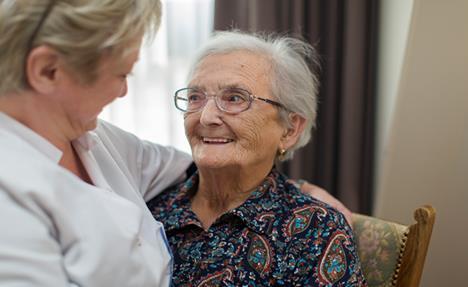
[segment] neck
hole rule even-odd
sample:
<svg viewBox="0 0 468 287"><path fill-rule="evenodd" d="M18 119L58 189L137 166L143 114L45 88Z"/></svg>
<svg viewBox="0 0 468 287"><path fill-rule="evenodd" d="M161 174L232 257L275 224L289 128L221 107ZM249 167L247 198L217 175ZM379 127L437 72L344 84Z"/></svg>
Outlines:
<svg viewBox="0 0 468 287"><path fill-rule="evenodd" d="M15 119L35 132L47 140L63 152L63 154L59 164L73 173L85 181L90 182L89 177L84 168L71 143L75 139L81 135L73 131L69 124L67 119L57 106L50 102L46 102L43 98L32 92L25 91L20 93L3 95L0 96L0 111Z"/></svg>
<svg viewBox="0 0 468 287"><path fill-rule="evenodd" d="M0 111L15 119L46 139L58 148L65 153L70 145L71 141L79 137L79 134L72 129L67 118L64 113L57 105L50 101L47 102L45 99L32 92L25 91L20 93L4 95L0 96Z"/></svg>
<svg viewBox="0 0 468 287"><path fill-rule="evenodd" d="M238 167L230 169L199 169L199 184L197 192L192 200L192 209L203 224L204 228L208 229L217 218L228 211L233 209L239 206L247 200L251 193L257 186L261 184L270 171L271 167L262 170L248 171Z"/></svg>
<svg viewBox="0 0 468 287"><path fill-rule="evenodd" d="M92 180L91 179L75 149L74 149L72 144L71 143L64 149L62 157L59 162L59 165L73 173L78 177L89 184L93 184Z"/></svg>

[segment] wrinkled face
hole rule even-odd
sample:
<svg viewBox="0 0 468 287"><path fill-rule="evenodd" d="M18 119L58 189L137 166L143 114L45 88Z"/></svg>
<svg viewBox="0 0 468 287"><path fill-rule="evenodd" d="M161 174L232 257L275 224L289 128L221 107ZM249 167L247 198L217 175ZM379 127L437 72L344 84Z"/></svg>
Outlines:
<svg viewBox="0 0 468 287"><path fill-rule="evenodd" d="M131 71L138 58L140 45L140 41L132 44L131 48L128 53L125 53L123 57L112 57L108 55L104 55L100 61L97 72L97 79L90 84L84 84L78 80L76 75L71 71L66 78L62 90L62 94L66 100L62 103L63 109L74 129L81 131L91 130L95 128L98 116L105 106L109 104L117 98L124 96L127 92L127 76Z"/></svg>
<svg viewBox="0 0 468 287"><path fill-rule="evenodd" d="M286 130L280 122L278 108L262 101L254 100L249 110L234 115L226 113L218 109L213 98L210 98L205 106L201 111L185 114L185 131L191 147L194 161L199 168L217 168L224 167L269 169L273 166L274 160L279 149L282 135ZM270 66L266 59L256 54L244 51L238 51L225 54L207 56L198 66L188 87L195 87L203 90L211 96L221 89L228 87L236 87L244 89L256 96L274 100L270 90Z"/></svg>

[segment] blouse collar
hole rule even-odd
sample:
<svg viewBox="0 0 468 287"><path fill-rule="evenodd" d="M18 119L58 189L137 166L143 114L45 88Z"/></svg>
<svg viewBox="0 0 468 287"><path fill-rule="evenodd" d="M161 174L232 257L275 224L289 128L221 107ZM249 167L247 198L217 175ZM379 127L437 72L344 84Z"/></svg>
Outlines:
<svg viewBox="0 0 468 287"><path fill-rule="evenodd" d="M220 216L213 224L217 224L221 221L230 220L233 218L238 218L251 229L257 233L266 234L270 233L271 228L270 224L276 215L284 213L287 205L284 202L282 194L289 188L295 188L293 184L288 182L285 177L274 168L260 185L256 188L242 205L227 212ZM191 208L191 200L198 186L199 176L198 171L187 180L187 181L180 185L175 192L177 194L170 202L171 209L165 218L164 223L167 233L174 229L179 229L189 225L195 225L202 228L202 224L194 213Z"/></svg>

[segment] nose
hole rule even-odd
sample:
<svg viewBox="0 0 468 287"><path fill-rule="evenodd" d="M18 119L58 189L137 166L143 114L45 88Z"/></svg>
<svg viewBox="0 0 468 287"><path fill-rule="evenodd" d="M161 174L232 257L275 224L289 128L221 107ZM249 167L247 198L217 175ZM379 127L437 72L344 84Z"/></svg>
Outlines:
<svg viewBox="0 0 468 287"><path fill-rule="evenodd" d="M122 97L121 98L125 96L127 94L128 90L128 85L127 80L125 80L121 88L121 89L120 93L118 97Z"/></svg>
<svg viewBox="0 0 468 287"><path fill-rule="evenodd" d="M217 106L214 97L210 97L212 98L208 98L206 103L204 107L202 108L200 116L200 123L203 125L207 126L214 125L218 125L222 124L221 116L222 112Z"/></svg>

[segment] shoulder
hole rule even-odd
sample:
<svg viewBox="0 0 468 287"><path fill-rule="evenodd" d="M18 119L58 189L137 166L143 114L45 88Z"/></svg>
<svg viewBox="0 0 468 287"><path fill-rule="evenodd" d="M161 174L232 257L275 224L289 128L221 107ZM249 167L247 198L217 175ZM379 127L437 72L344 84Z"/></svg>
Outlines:
<svg viewBox="0 0 468 287"><path fill-rule="evenodd" d="M346 221L341 213L329 205L304 193L290 180L285 175L280 175L277 179L277 187L278 191L276 200L280 201L283 208L283 212L288 215L290 221L304 216L309 220L315 224L313 225L331 221L334 222L339 226L343 226L347 225Z"/></svg>
<svg viewBox="0 0 468 287"><path fill-rule="evenodd" d="M312 238L309 236L325 239L336 231L344 231L346 236L352 236L351 229L344 217L344 215L329 205L302 192L298 187L285 177L278 179L279 198L277 199L283 207L286 228L285 232L291 237L303 237ZM318 236L317 230L321 231Z"/></svg>
<svg viewBox="0 0 468 287"><path fill-rule="evenodd" d="M282 196L282 205L286 207L284 211L285 213L285 233L292 238L303 237L314 237L317 230L323 230L327 232L321 234L322 238L335 230L350 230L350 229L343 215L338 211L327 204L301 192L296 186L288 182L286 182L284 187L285 191Z"/></svg>
<svg viewBox="0 0 468 287"><path fill-rule="evenodd" d="M81 194L78 192L86 185L74 175L61 167L54 161L24 141L0 136L0 156L2 163L0 166L0 194L10 200L9 207L11 212L16 212L19 214L14 221L7 217L3 218L10 223L19 222L19 217L26 218L28 217L20 215L24 210L31 218L35 217L36 221L32 221L22 224L26 226L30 223L45 226L50 229L49 235L56 235L55 231L57 227L54 222L57 211L64 210L63 202L68 202L68 195ZM1 199L2 205L8 201ZM4 205L0 209L4 211ZM60 218L61 222L66 219Z"/></svg>
<svg viewBox="0 0 468 287"><path fill-rule="evenodd" d="M341 284L345 286L365 286L360 266L352 231L342 213L326 204L303 193L292 184L286 183L284 189L289 191L283 194L283 198L289 207L283 226L283 231L289 241L287 255L298 259L291 266L292 282L322 286Z"/></svg>
<svg viewBox="0 0 468 287"><path fill-rule="evenodd" d="M121 152L123 151L132 153L137 151L141 151L149 146L152 150L159 151L166 150L170 150L173 148L166 147L159 144L150 142L146 140L141 139L137 136L130 132L124 130L110 123L103 120L99 120L96 129L86 134L87 137L98 137L101 142L108 148L112 149L116 149Z"/></svg>
<svg viewBox="0 0 468 287"><path fill-rule="evenodd" d="M116 146L129 144L137 144L141 142L139 138L131 133L124 130L110 123L103 120L99 120L96 128L90 133L97 136L104 143L111 143Z"/></svg>
<svg viewBox="0 0 468 287"><path fill-rule="evenodd" d="M108 150L112 153L118 153L127 158L133 159L136 157L139 161L146 162L150 165L155 162L162 162L167 163L168 168L182 169L184 171L192 161L191 156L184 152L180 151L173 147L167 146L141 139L132 133L125 131L103 120L99 120L97 128L91 132L96 135Z"/></svg>
<svg viewBox="0 0 468 287"><path fill-rule="evenodd" d="M57 163L53 161L48 157L33 147L33 145L17 137L5 135L5 136L0 133L0 156L2 164L0 164L0 181L4 183L5 188L9 186L8 183L10 180L12 185L17 186L23 186L27 189L36 185L50 184L51 175L61 178L64 173Z"/></svg>
<svg viewBox="0 0 468 287"><path fill-rule="evenodd" d="M328 205L308 195L302 193L300 189L283 175L279 174L275 179L276 187L271 190L271 194L265 199L274 207L273 211L274 217L273 221L275 226L281 226L280 234L284 242L291 242L292 252L308 250L315 253L315 256L320 255L326 244L339 234L340 238L348 239L352 241L352 231L342 213Z"/></svg>

